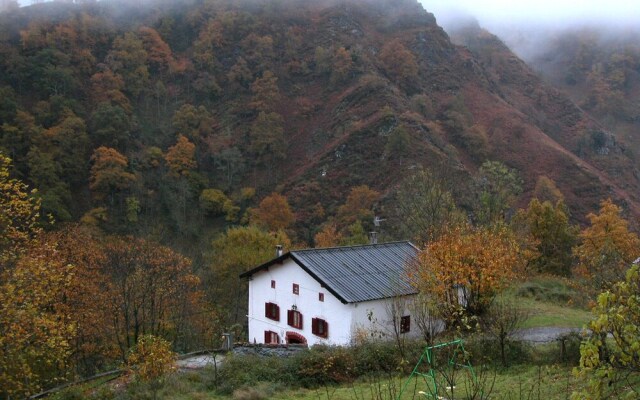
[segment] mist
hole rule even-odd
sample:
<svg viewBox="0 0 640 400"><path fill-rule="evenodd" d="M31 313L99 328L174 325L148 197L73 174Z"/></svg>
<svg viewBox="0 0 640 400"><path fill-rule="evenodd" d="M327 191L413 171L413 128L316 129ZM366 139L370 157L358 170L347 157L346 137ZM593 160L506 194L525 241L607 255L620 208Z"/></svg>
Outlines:
<svg viewBox="0 0 640 400"><path fill-rule="evenodd" d="M434 14L439 25L450 33L462 26L475 23L500 37L515 53L525 60L531 60L545 51L544 45L550 37L569 31L583 28L594 29L601 32L601 37L607 36L606 32L613 37L633 35L640 35L640 0L610 0L606 1L588 0L577 2L573 0L527 0L523 1L503 0L419 0L426 10Z"/></svg>
<svg viewBox="0 0 640 400"><path fill-rule="evenodd" d="M501 0L420 0L426 10L433 13L441 24L446 25L452 22L461 15L471 15L478 19L481 25L489 29L492 25L513 24L555 24L559 25L581 23L628 24L640 22L640 2L632 0L585 0L578 2L571 0L529 0L523 1Z"/></svg>

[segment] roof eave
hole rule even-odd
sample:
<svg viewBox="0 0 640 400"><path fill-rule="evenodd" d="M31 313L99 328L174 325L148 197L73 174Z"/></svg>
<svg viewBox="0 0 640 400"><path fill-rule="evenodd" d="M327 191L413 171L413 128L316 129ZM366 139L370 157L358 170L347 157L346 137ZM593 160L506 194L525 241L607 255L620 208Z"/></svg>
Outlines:
<svg viewBox="0 0 640 400"><path fill-rule="evenodd" d="M240 278L249 278L256 273L267 269L271 266L278 263L283 263L285 259L290 257L292 253L288 252L281 256L277 257L248 271L246 271L239 275Z"/></svg>

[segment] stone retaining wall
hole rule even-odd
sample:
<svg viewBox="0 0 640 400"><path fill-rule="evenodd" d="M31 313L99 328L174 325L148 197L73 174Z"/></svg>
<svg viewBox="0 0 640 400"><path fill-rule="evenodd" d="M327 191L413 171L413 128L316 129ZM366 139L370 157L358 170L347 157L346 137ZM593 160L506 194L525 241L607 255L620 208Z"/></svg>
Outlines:
<svg viewBox="0 0 640 400"><path fill-rule="evenodd" d="M235 344L233 350L233 354L248 355L271 356L284 357L288 357L293 355L300 351L308 349L306 345L291 344L287 345L275 345L253 344Z"/></svg>

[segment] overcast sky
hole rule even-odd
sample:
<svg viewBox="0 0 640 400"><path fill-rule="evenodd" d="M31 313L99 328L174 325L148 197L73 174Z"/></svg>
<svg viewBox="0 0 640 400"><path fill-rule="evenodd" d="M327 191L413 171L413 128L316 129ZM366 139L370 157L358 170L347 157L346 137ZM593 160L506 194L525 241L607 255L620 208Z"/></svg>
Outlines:
<svg viewBox="0 0 640 400"><path fill-rule="evenodd" d="M476 17L482 26L489 27L497 23L538 22L558 23L590 20L598 22L619 23L640 22L640 0L501 0L420 0L426 10L433 13L442 25L450 16L450 10L456 9L468 12Z"/></svg>

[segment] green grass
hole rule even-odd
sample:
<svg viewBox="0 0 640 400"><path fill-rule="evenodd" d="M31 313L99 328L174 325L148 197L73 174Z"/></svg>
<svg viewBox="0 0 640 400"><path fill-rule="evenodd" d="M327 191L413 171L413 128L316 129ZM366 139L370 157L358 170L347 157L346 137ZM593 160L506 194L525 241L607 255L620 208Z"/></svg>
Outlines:
<svg viewBox="0 0 640 400"><path fill-rule="evenodd" d="M581 297L560 278L550 277L538 277L508 290L505 296L528 313L529 317L523 324L522 328L543 327L581 328L593 318L591 312L585 308L573 305L575 303L574 298Z"/></svg>
<svg viewBox="0 0 640 400"><path fill-rule="evenodd" d="M362 379L355 382L338 386L324 386L313 389L298 388L292 389L284 388L273 382L264 382L237 390L231 395L220 395L199 385L193 383L193 376L182 376L173 377L159 394L159 399L194 400L216 399L221 400L257 400L266 399L283 400L288 399L311 400L389 400L396 399L408 377L372 378ZM497 400L528 399L568 399L573 391L582 387L571 373L571 367L563 366L517 366L505 369L488 369L476 368L478 377L484 384L484 393ZM461 399L468 398L468 386L469 378L461 372L456 379L454 396L442 386L438 393L446 399ZM422 378L410 380L401 399L427 399L418 392L430 393L426 383ZM145 394L139 391L137 396L127 398L145 398Z"/></svg>

